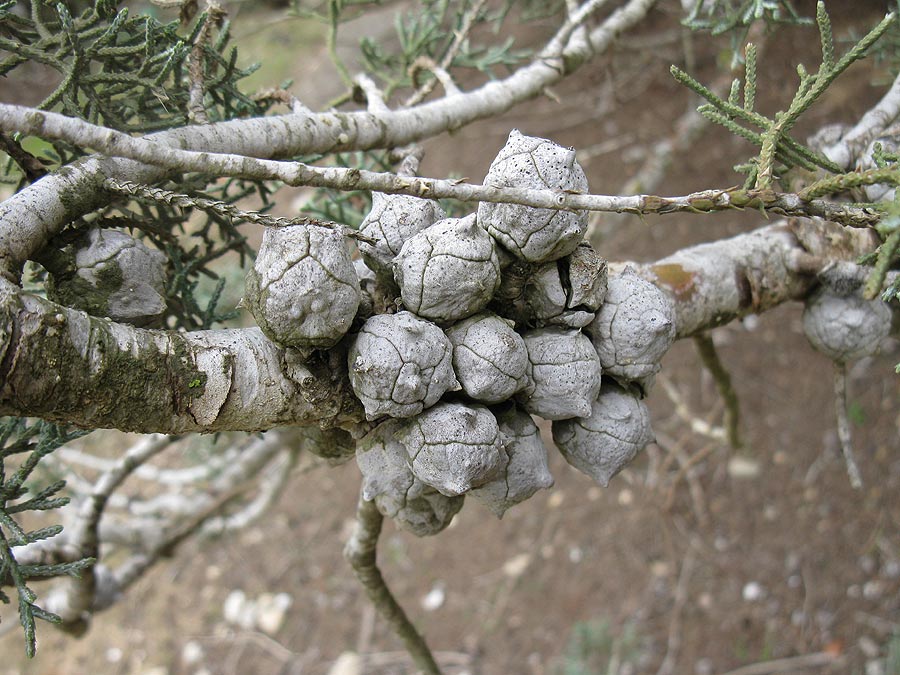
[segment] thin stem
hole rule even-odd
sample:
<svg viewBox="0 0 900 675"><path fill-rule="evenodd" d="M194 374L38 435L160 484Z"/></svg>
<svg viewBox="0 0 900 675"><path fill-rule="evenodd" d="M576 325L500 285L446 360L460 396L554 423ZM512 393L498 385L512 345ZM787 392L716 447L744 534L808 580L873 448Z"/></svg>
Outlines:
<svg viewBox="0 0 900 675"><path fill-rule="evenodd" d="M339 3L335 0L329 0L329 27L326 37L326 45L329 56L344 84L352 88L353 84L353 80L346 66L340 57L337 52L337 39L338 27L340 23L340 12Z"/></svg>
<svg viewBox="0 0 900 675"><path fill-rule="evenodd" d="M874 300L881 292L890 267L893 262L897 252L900 247L900 229L890 235L882 245L878 252L878 257L873 270L868 279L864 290L863 297L868 300Z"/></svg>
<svg viewBox="0 0 900 675"><path fill-rule="evenodd" d="M847 473L852 487L856 489L861 489L863 485L859 469L853 453L849 418L847 412L847 405L846 364L842 362L835 362L834 380L835 410L837 421L837 429L841 450L846 466Z"/></svg>
<svg viewBox="0 0 900 675"><path fill-rule="evenodd" d="M361 496L357 508L356 523L352 534L344 549L344 555L353 568L358 579L365 589L372 603L401 639L416 665L428 675L440 675L440 671L431 650L390 591L377 565L376 559L378 538L381 532L383 517L373 502L366 501Z"/></svg>
<svg viewBox="0 0 900 675"><path fill-rule="evenodd" d="M736 450L742 447L743 443L740 433L740 409L738 396L733 387L730 375L719 357L714 343L709 333L704 332L693 336L694 343L702 363L712 377L725 404L724 423L728 441L731 447Z"/></svg>

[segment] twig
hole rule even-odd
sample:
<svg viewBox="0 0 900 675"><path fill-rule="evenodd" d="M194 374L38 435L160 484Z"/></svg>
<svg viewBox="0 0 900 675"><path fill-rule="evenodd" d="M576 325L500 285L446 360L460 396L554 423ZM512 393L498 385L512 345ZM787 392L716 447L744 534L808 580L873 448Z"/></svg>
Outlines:
<svg viewBox="0 0 900 675"><path fill-rule="evenodd" d="M223 468L233 462L240 451L237 447L233 446L207 460L191 467L167 469L150 464L145 464L137 468L133 474L134 478L153 482L172 487L193 484L208 479L213 475L219 474ZM108 471L114 466L115 460L102 458L75 448L62 447L52 455L64 462L67 472L71 476L71 465L77 465L98 471Z"/></svg>
<svg viewBox="0 0 900 675"><path fill-rule="evenodd" d="M682 479L688 478L688 474L694 466L702 461L716 450L717 446L714 444L708 444L682 462L682 457L683 453L678 449L672 453L679 461L680 467L672 481L663 506L664 510L669 511L674 504L678 485Z"/></svg>
<svg viewBox="0 0 900 675"><path fill-rule="evenodd" d="M378 538L381 532L383 517L373 502L369 502L360 497L357 509L356 522L353 532L344 549L344 555L352 567L358 579L365 589L370 600L402 641L416 665L429 675L440 675L440 670L429 647L422 636L411 622L390 591L377 565L376 559Z"/></svg>
<svg viewBox="0 0 900 675"><path fill-rule="evenodd" d="M589 0L575 10L569 13L565 22L541 52L540 56L544 59L561 58L567 47L569 47L570 39L589 17L603 6L608 0Z"/></svg>
<svg viewBox="0 0 900 675"><path fill-rule="evenodd" d="M138 554L125 561L115 572L116 587L119 593L123 592L162 558L173 554L175 549L189 537L197 531L212 517L231 502L255 486L255 481L251 479L218 496L198 511L186 522L178 524L155 545L151 551L145 554Z"/></svg>
<svg viewBox="0 0 900 675"><path fill-rule="evenodd" d="M621 196L571 193L547 189L505 188L423 177L406 177L354 168L312 166L304 163L268 160L245 156L181 150L154 141L138 138L63 115L0 103L0 129L67 141L83 146L89 146L113 156L126 158L174 171L190 171L255 180L278 180L293 186L326 187L339 190L357 190L364 189L393 194L403 194L432 199L451 198L463 201L482 201L498 203L513 203L547 209L625 212L636 214L665 214L679 212L708 213L746 208L786 215L815 216L853 227L871 227L881 221L881 214L869 208L820 200L804 200L794 193L778 193L772 190L712 189L676 197L649 195Z"/></svg>
<svg viewBox="0 0 900 675"><path fill-rule="evenodd" d="M666 394L675 407L675 412L677 416L690 426L691 431L699 435L707 437L713 440L720 441L725 440L726 435L725 430L721 427L714 426L705 420L699 418L692 413L683 398L681 394L668 378L661 376L658 380L662 386Z"/></svg>
<svg viewBox="0 0 900 675"><path fill-rule="evenodd" d="M779 659L752 664L729 671L722 675L767 675L795 670L816 668L835 664L839 660L833 654L825 652L820 652L799 656Z"/></svg>
<svg viewBox="0 0 900 675"><path fill-rule="evenodd" d="M0 149L4 152L13 160L23 173L28 182L34 182L49 172L39 159L22 148L20 144L12 138L6 134L0 133Z"/></svg>
<svg viewBox="0 0 900 675"><path fill-rule="evenodd" d="M211 39L213 27L219 27L226 16L226 11L214 0L207 0L206 15L203 19L203 24L192 48L188 63L188 72L190 84L187 108L189 120L194 123L201 124L209 124L209 119L203 102L206 94L205 77L205 50Z"/></svg>
<svg viewBox="0 0 900 675"><path fill-rule="evenodd" d="M681 619L683 610L688 598L688 586L692 574L695 561L694 543L690 542L682 564L674 596L674 602L668 632L666 654L656 675L672 675L681 643Z"/></svg>
<svg viewBox="0 0 900 675"><path fill-rule="evenodd" d="M410 68L410 74L414 81L418 73L424 69L432 73L434 79L428 82L440 81L446 95L452 96L460 94L461 91L452 78L448 71L429 57L425 56L420 56L414 62Z"/></svg>
<svg viewBox="0 0 900 675"><path fill-rule="evenodd" d="M270 227L286 227L300 225L308 225L329 228L337 231L350 238L375 244L374 240L344 225L331 221L327 221L305 216L293 218L287 218L268 215L253 211L246 211L226 202L176 193L165 189L142 185L128 181L122 181L110 178L104 181L104 187L112 191L184 208L196 208L230 218Z"/></svg>
<svg viewBox="0 0 900 675"><path fill-rule="evenodd" d="M217 534L227 531L240 530L250 525L261 517L282 493L288 483L288 479L300 474L304 474L323 466L325 462L317 458L296 471L292 470L296 464L298 452L288 452L286 460L282 463L273 464L269 466L268 473L261 481L258 495L240 510L227 516L218 517L205 524L202 530L204 534Z"/></svg>
<svg viewBox="0 0 900 675"><path fill-rule="evenodd" d="M855 489L861 489L863 485L859 469L855 459L852 447L851 430L847 412L847 389L846 364L842 362L834 362L834 387L835 411L837 422L837 431L842 454L846 465L847 472L851 485Z"/></svg>
<svg viewBox="0 0 900 675"><path fill-rule="evenodd" d="M178 437L155 434L143 438L126 452L116 464L96 481L92 492L81 504L74 524L70 527L66 544L72 558L100 558L99 523L111 495L133 471L151 458L171 445ZM78 631L85 615L90 613L94 605L97 588L96 567L92 566L83 571L80 577L65 580L54 599L57 604L52 611L60 616L64 624L70 624Z"/></svg>
<svg viewBox="0 0 900 675"><path fill-rule="evenodd" d="M329 25L326 34L326 47L329 57L336 69L341 79L348 87L352 87L353 81L347 68L337 51L337 36L340 19L341 3L336 0L327 0L328 4L329 20Z"/></svg>
<svg viewBox="0 0 900 675"><path fill-rule="evenodd" d="M440 60L436 65L436 69L431 69L436 78L426 82L413 93L404 103L404 107L411 107L423 101L435 88L437 81L437 70L444 72L451 66L453 61L466 39L479 14L486 3L486 0L476 0L463 17L460 27L454 34L454 39ZM446 83L442 82L445 90L449 93ZM452 81L447 73L447 78Z"/></svg>
<svg viewBox="0 0 900 675"><path fill-rule="evenodd" d="M725 404L724 419L725 429L730 446L736 450L741 448L743 444L740 434L740 410L738 396L733 387L730 375L719 357L715 346L710 334L704 332L693 336L694 343L703 364L712 377Z"/></svg>
<svg viewBox="0 0 900 675"><path fill-rule="evenodd" d="M367 106L368 111L375 114L384 113L389 113L390 109L385 102L383 93L369 76L361 73L356 76L354 81L366 98Z"/></svg>

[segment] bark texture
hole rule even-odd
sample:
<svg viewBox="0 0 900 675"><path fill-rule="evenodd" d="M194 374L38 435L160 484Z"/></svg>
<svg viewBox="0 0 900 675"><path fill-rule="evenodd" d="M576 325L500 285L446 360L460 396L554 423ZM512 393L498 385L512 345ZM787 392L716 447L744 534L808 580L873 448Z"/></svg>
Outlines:
<svg viewBox="0 0 900 675"><path fill-rule="evenodd" d="M780 222L728 239L687 248L657 262L643 266L642 271L647 278L672 295L676 308L676 338L685 338L750 314L758 314L786 301L803 299L816 283L816 273L830 260L854 261L877 246L878 239L874 231L846 229L830 222L794 219Z"/></svg>
<svg viewBox="0 0 900 675"><path fill-rule="evenodd" d="M254 328L185 333L143 329L84 314L26 293L13 284L0 279L0 415L39 416L91 428L116 428L129 431L169 433L235 430L256 431L284 425L339 426L358 433L366 430L364 411L349 386L344 341L303 361L299 351L278 347ZM780 222L733 238L688 248L658 262L637 266L639 272L673 297L678 338L684 338L752 313L760 313L786 301L803 299L817 283L816 273L832 260L852 261L874 248L878 237L871 231L845 229L833 224L796 219Z"/></svg>
<svg viewBox="0 0 900 675"><path fill-rule="evenodd" d="M171 433L226 430L257 431L283 425L320 423L334 425L361 417L361 408L344 383L346 374L314 359L304 364L296 352L277 347L256 328L180 333L176 331L145 330L88 315L19 291L4 280L0 284L0 415L36 416L90 428L116 428L127 431Z"/></svg>

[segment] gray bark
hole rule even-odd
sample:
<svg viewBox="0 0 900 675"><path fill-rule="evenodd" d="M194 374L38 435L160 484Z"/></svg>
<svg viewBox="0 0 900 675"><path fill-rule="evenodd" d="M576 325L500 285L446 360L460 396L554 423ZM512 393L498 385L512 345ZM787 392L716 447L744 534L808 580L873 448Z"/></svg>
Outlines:
<svg viewBox="0 0 900 675"><path fill-rule="evenodd" d="M0 414L41 417L93 428L116 428L129 431L172 433L234 430L255 431L286 425L323 425L362 431L366 416L348 384L343 342L328 352L319 352L303 364L297 351L277 347L256 329L235 329L186 333L142 329L94 317L25 293L12 284L0 279ZM658 262L638 266L639 272L673 297L678 337L686 337L752 313L760 313L786 301L802 299L816 284L816 274L828 260L852 260L874 248L877 239L871 231L844 229L832 224L796 220L777 223L733 238L688 248Z"/></svg>
<svg viewBox="0 0 900 675"><path fill-rule="evenodd" d="M7 281L0 281L0 415L34 416L90 428L115 428L127 431L171 433L226 430L257 431L283 425L321 423L335 425L361 417L361 408L344 382L346 374L314 360L302 365L297 352L277 347L256 328L202 331L190 333L141 329L85 314L20 291Z"/></svg>

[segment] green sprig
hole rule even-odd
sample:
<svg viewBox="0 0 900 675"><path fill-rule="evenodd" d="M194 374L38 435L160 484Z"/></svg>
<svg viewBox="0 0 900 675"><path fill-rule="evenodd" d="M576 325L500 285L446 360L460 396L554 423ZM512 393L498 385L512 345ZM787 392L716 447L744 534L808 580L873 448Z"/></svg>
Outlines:
<svg viewBox="0 0 900 675"><path fill-rule="evenodd" d="M869 49L895 22L895 15L890 13L839 59L835 60L834 43L831 25L823 2L818 2L816 16L822 48L822 63L815 74L810 74L802 65L798 67L799 84L788 109L770 118L754 111L758 67L755 47L747 45L743 106L738 103L734 86L728 100L724 100L685 72L673 66L672 73L675 79L708 101L700 110L705 116L759 147L760 151L755 160L755 189L769 189L780 171L775 165L780 162L786 168L800 167L811 170L817 167L836 174L843 174L843 168L792 138L789 133L799 119L836 79L853 63L864 57ZM692 16L696 16L700 6L699 2Z"/></svg>

